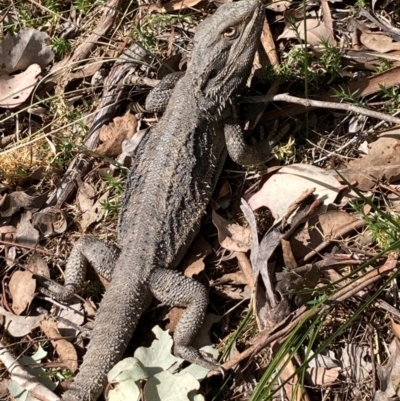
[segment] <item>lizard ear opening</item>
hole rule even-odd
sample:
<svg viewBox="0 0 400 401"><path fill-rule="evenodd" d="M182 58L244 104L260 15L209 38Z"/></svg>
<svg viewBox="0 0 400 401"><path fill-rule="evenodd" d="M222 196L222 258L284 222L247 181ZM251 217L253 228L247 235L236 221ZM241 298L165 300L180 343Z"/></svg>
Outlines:
<svg viewBox="0 0 400 401"><path fill-rule="evenodd" d="M228 39L235 39L238 35L238 29L236 27L232 26L230 26L223 32L223 36Z"/></svg>

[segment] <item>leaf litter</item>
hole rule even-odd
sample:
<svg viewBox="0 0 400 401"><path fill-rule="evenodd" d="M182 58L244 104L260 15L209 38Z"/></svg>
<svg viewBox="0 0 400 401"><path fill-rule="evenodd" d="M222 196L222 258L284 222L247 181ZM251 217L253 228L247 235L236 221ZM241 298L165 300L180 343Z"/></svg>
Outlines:
<svg viewBox="0 0 400 401"><path fill-rule="evenodd" d="M313 327L315 335L305 336L296 356L282 372L281 380L294 374L299 390L287 383L282 387L287 398L337 399L388 400L397 397L398 375L397 309L385 309L368 301L373 296L396 308L397 288L387 286L378 292L397 256L385 254L369 263L369 259L396 242L399 188L398 133L391 125L373 117L310 108L304 120L304 106L279 103L260 106L255 134L263 137L268 119L295 118L295 131L284 137L267 165L244 170L228 161L214 195L214 202L183 265L186 274L210 283L211 306L198 344L217 343L221 349L233 338L225 365L240 363L240 369L231 374L224 398L247 399L249 394L256 394L263 374L293 330ZM19 28L25 15L19 4L1 11L2 35L0 42L0 147L0 228L3 288L1 312L6 335L17 338L42 334L53 353L42 357L67 365L71 372L78 368L74 345L87 346L78 334L86 320L80 303L71 304L75 312L64 308L55 324L37 313L36 283L32 273L61 280L61 270L74 240L85 232L113 241L120 191L112 178L124 178L126 173L119 163L129 165L139 144L156 120L143 112L143 94L170 70L160 60L176 71L184 70L194 27L213 6L195 0L151 4L134 11L129 4L118 16L120 24L102 35L103 41L85 42L83 32L92 31L100 9L96 1L90 9L62 8L49 17L44 10L34 28ZM254 72L249 93L265 94L271 89L276 93L306 94L330 102L361 102L370 109L396 115L398 107L399 57L399 21L392 3L372 1L371 8L328 0L304 6L287 1L269 3L262 44L272 63L268 69L261 53L255 65L265 69ZM158 332L159 337L146 352L141 350L117 367L123 372L110 377L109 399L130 400L133 394L141 395L137 380L145 380L144 397L152 400L157 383L168 398L175 387L174 399L187 399L205 380L192 365L180 377L150 356L160 350L171 363L171 339ZM118 85L110 79L121 60L114 62L127 47L126 32L137 32L137 26L143 31L131 35L147 52L134 51L135 64L128 65L134 87ZM82 154L93 152L90 168L77 179L78 196L66 197L64 175ZM90 303L90 318L100 298L98 289L87 285L81 295ZM173 330L182 311L173 308L168 315L168 327ZM78 37L62 48L54 32ZM279 377L270 376L271 392L280 392ZM317 330L308 314L326 316ZM240 107L241 120L245 121L250 110ZM243 355L254 346L258 351L247 359ZM317 350L331 334L335 334L321 352ZM241 325L251 306L251 322ZM111 100L113 117L106 115ZM33 2L29 12L40 13ZM305 61L308 65L307 80L303 69ZM113 37L113 46L107 47L107 39ZM113 88L127 88L115 95ZM105 180L101 170L107 170L109 179ZM387 267L386 273L371 277ZM43 17L47 23L37 25ZM195 399L204 399L203 392Z"/></svg>

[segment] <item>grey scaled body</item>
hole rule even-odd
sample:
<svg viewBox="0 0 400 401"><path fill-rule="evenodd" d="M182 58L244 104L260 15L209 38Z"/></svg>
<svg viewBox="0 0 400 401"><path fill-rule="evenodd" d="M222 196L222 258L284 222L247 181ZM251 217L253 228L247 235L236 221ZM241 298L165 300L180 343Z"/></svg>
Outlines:
<svg viewBox="0 0 400 401"><path fill-rule="evenodd" d="M118 247L111 248L92 237L82 237L75 245L67 264L65 286L43 282L43 291L59 299L68 299L78 290L84 278L83 268L85 260L89 260L100 273L111 280L98 310L91 339L79 372L70 388L63 396L64 401L88 401L97 399L105 385L107 372L122 358L139 318L154 296L165 304L184 306L186 310L176 328L174 336L174 353L188 361L218 370L218 365L189 345L202 324L208 302L207 290L200 284L173 270L180 261L195 235L225 160L226 150L236 162L246 164L257 164L269 156L271 143L268 139L253 147L245 144L235 116L235 97L244 87L249 76L261 33L264 17L264 10L260 0L244 0L220 6L216 13L202 22L196 30L191 61L184 75L175 74L153 91L149 99L153 99L153 108L160 110L166 105L165 113L140 148L128 178L119 218ZM162 96L164 83L170 91L169 101Z"/></svg>

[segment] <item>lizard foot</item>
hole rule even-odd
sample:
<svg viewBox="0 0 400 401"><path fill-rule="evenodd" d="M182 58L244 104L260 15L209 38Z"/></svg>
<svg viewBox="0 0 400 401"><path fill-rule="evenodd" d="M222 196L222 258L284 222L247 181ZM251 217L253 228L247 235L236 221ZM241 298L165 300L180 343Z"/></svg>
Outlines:
<svg viewBox="0 0 400 401"><path fill-rule="evenodd" d="M176 344L174 347L174 353L175 355L192 363L220 373L224 378L225 372L221 366L211 356L205 352L201 350L197 350L197 349L191 346L181 345Z"/></svg>

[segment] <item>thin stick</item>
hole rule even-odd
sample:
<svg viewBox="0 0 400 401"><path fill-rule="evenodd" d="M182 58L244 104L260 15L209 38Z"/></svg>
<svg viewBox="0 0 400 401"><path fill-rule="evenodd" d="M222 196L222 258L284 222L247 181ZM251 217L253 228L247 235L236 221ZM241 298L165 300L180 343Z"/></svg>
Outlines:
<svg viewBox="0 0 400 401"><path fill-rule="evenodd" d="M54 253L47 251L43 249L39 248L35 246L30 246L12 242L0 240L0 244L8 246L12 246L20 248L25 249L36 252L45 254L46 255L54 257L55 255Z"/></svg>
<svg viewBox="0 0 400 401"><path fill-rule="evenodd" d="M285 94L278 94L276 95L257 96L247 97L242 97L240 101L244 103L253 103L274 102L283 101L283 102L299 104L307 108L312 107L332 109L349 111L389 122L400 125L400 118L383 113L374 111L347 103L341 103L322 101L301 98Z"/></svg>

